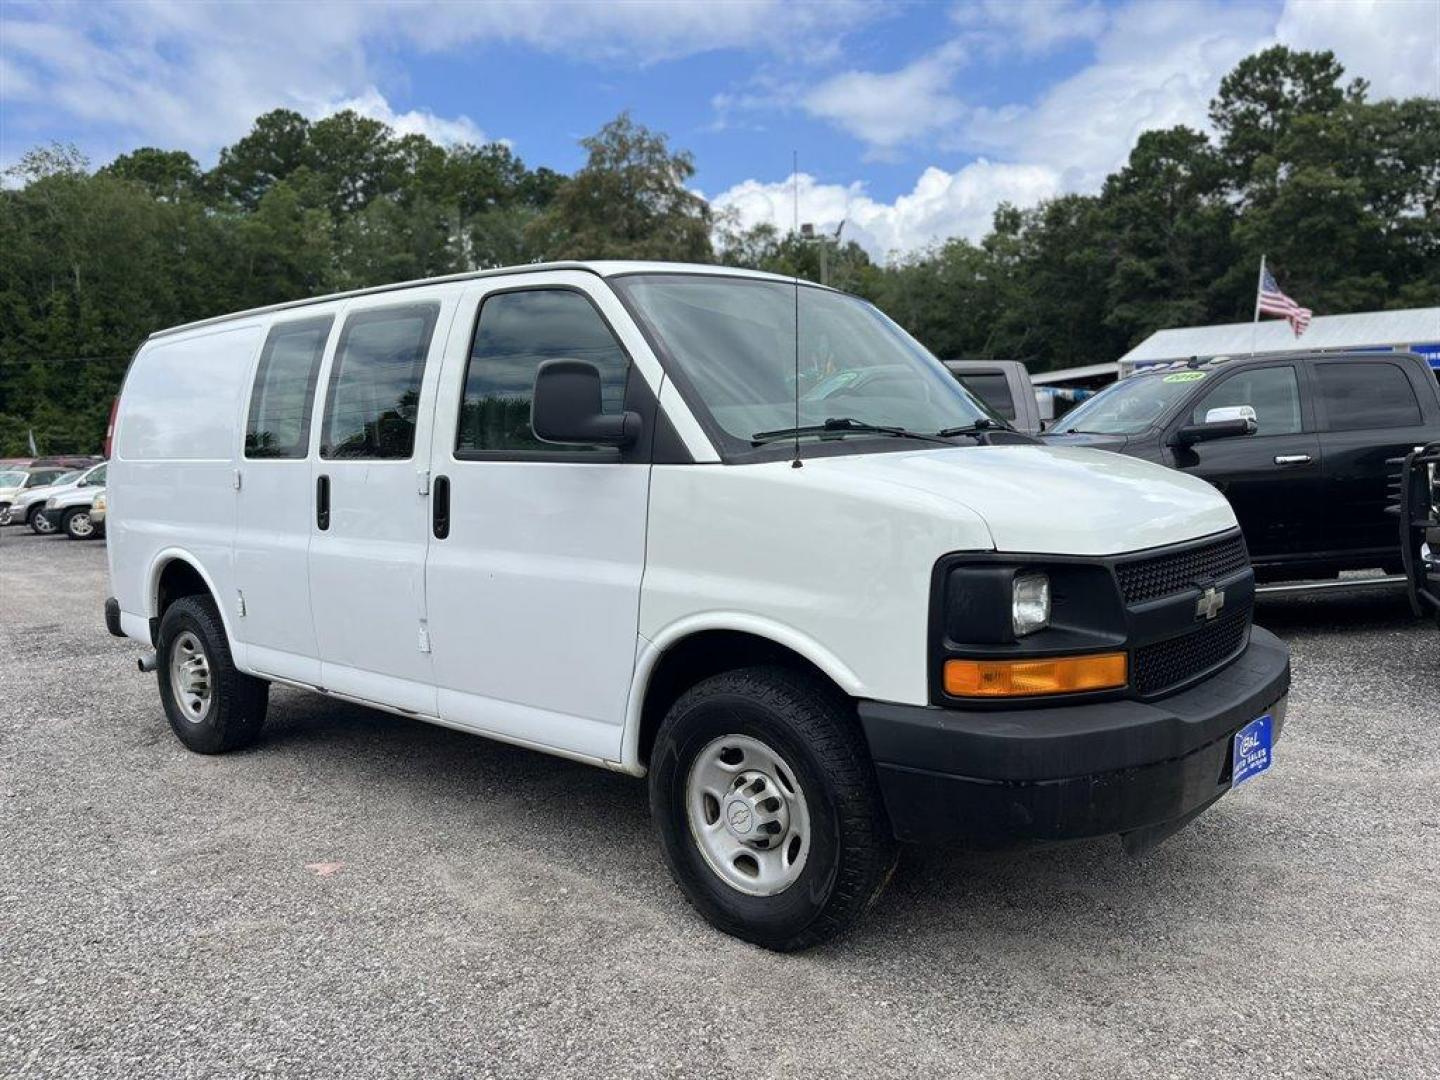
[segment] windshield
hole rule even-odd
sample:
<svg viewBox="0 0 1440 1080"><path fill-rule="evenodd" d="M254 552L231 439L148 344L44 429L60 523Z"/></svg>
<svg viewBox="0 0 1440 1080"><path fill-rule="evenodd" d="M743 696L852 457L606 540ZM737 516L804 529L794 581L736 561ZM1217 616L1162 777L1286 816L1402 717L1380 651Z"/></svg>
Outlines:
<svg viewBox="0 0 1440 1080"><path fill-rule="evenodd" d="M83 475L83 470L64 473L50 482L50 486L59 486L75 482Z"/></svg>
<svg viewBox="0 0 1440 1080"><path fill-rule="evenodd" d="M1195 388L1195 384L1208 378L1204 371L1186 370L1162 375L1132 377L1115 383L1065 415L1063 419L1050 430L1054 433L1084 433L1126 435L1144 431L1168 413L1173 405Z"/></svg>
<svg viewBox="0 0 1440 1080"><path fill-rule="evenodd" d="M663 347L727 441L729 451L749 450L757 433L786 430L796 425L796 288L791 283L705 275L628 275L612 281ZM869 303L841 293L802 285L799 290L799 427L818 426L833 418L930 434L987 420L989 414L932 355ZM865 438L870 432L834 430L808 438Z"/></svg>
<svg viewBox="0 0 1440 1080"><path fill-rule="evenodd" d="M20 487L24 486L28 478L28 473L21 471L5 471L0 473L0 488Z"/></svg>

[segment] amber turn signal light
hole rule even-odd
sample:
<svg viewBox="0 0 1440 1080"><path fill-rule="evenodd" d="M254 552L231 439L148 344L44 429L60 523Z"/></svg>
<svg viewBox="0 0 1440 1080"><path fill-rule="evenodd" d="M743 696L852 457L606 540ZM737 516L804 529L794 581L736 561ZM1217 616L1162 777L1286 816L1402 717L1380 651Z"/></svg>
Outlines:
<svg viewBox="0 0 1440 1080"><path fill-rule="evenodd" d="M958 697L1018 697L1091 691L1123 687L1127 680L1127 659L1124 651L1076 656L1002 660L949 659L944 664L943 681L946 694Z"/></svg>

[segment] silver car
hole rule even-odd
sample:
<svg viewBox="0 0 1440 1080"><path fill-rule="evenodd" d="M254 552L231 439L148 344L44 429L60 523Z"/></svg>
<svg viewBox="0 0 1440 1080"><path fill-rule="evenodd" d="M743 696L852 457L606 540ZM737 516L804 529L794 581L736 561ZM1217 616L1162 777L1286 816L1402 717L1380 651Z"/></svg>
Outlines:
<svg viewBox="0 0 1440 1080"><path fill-rule="evenodd" d="M77 490L104 487L108 462L87 469L77 470L63 475L50 484L27 489L17 496L0 518L0 526L11 524L28 524L33 531L40 535L47 535L57 530L51 520L43 511L48 499Z"/></svg>

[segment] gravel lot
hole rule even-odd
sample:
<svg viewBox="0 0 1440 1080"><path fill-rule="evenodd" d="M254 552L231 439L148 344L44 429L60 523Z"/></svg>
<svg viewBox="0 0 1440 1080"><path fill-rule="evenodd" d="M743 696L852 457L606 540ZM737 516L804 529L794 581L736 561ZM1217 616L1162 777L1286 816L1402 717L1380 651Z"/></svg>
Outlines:
<svg viewBox="0 0 1440 1080"><path fill-rule="evenodd" d="M642 782L287 689L273 690L268 734L256 750L218 759L189 755L167 731L152 678L134 670L139 647L106 635L100 609L107 590L103 544L39 538L10 527L0 550L0 1076L685 1076L1360 1077L1440 1077L1440 635L1390 596L1269 601L1258 618L1294 645L1295 690L1276 765L1141 862L1108 840L1014 857L908 850L885 901L856 935L798 958L770 955L710 931L672 887L651 837Z"/></svg>

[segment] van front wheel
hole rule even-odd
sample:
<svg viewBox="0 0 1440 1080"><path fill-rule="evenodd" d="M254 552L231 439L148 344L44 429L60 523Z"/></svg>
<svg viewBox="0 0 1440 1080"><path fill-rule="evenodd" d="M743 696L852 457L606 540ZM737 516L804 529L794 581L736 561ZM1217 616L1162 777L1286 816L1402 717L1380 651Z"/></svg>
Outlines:
<svg viewBox="0 0 1440 1080"><path fill-rule="evenodd" d="M886 818L868 752L849 702L830 685L812 676L781 667L756 667L719 674L696 685L679 699L663 721L651 755L650 794L652 813L668 868L692 905L718 929L771 950L794 951L815 945L848 930L878 898L896 863L896 846Z"/></svg>
<svg viewBox="0 0 1440 1080"><path fill-rule="evenodd" d="M213 754L247 747L258 738L268 705L268 683L243 674L234 665L222 621L214 603L207 597L189 596L176 600L165 611L159 626L156 671L161 699L171 728L185 746L198 753Z"/></svg>

